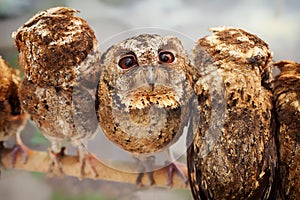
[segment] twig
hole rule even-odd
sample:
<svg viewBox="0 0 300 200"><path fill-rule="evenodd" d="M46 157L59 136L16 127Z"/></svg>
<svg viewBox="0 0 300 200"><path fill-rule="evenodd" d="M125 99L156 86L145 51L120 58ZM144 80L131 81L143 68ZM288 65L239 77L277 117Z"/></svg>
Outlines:
<svg viewBox="0 0 300 200"><path fill-rule="evenodd" d="M113 181L127 183L135 184L137 173L130 173L116 170L107 166L96 160L94 160L93 163L98 174L96 178L90 173L86 173L82 178L92 178L102 180ZM20 169L26 171L39 172L43 173L47 173L49 168L49 157L47 152L30 150L28 154L28 160L24 165L21 155L17 155L14 169ZM63 169L65 175L69 176L80 177L80 165L78 161L78 157L71 155L65 155L61 161ZM155 187L167 187L166 183L167 181L167 168L165 167L154 172ZM10 154L12 149L2 149L2 163L5 169L9 169L13 168L10 162ZM179 176L174 175L173 180L173 184L172 188L187 188ZM130 168L136 167L133 163L122 163L122 167L123 166ZM141 181L146 185L150 184L146 175L145 175Z"/></svg>

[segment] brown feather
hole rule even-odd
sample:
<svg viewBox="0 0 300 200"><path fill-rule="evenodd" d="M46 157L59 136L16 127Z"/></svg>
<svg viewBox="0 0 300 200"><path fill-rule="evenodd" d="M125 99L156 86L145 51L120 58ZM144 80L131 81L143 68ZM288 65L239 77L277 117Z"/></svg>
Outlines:
<svg viewBox="0 0 300 200"><path fill-rule="evenodd" d="M279 170L280 172L278 178L280 181L280 192L284 200L285 199L300 199L300 64L290 61L281 61L274 64L280 69L280 74L275 77L274 86L275 107L277 116L278 126L277 132L279 141Z"/></svg>
<svg viewBox="0 0 300 200"><path fill-rule="evenodd" d="M272 56L267 44L256 36L237 28L215 28L212 34L198 40L193 50L192 64L197 72L192 72L195 92L198 96L198 102L199 124L193 124L199 127L193 136L191 132L189 138L193 138L193 142L189 147L187 152L190 183L194 199L266 199L270 196L275 174L275 167L277 161L273 127L272 100L272 95L270 90L272 78L271 72Z"/></svg>

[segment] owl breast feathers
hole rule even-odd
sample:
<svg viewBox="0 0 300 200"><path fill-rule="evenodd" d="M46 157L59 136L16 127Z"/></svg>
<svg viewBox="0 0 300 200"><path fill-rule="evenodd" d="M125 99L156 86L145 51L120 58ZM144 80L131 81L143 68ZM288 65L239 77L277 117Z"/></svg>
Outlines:
<svg viewBox="0 0 300 200"><path fill-rule="evenodd" d="M101 62L102 69L97 91L96 100L96 107L98 119L105 134L109 139L124 149L135 154L150 154L160 151L174 143L180 136L183 128L187 122L189 114L189 104L193 91L187 79L187 71L190 66L186 53L179 39L169 36L164 36L143 34L125 40L112 46L102 55Z"/></svg>

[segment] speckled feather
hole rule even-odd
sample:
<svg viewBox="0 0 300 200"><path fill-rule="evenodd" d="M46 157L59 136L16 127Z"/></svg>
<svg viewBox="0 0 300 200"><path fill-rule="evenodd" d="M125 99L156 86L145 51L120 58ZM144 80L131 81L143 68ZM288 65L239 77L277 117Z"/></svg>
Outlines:
<svg viewBox="0 0 300 200"><path fill-rule="evenodd" d="M57 7L40 12L27 22L13 34L14 39L19 52L19 61L23 68L25 76L21 86L19 89L22 108L31 115L33 120L41 130L45 137L54 142L60 142L64 140L70 141L75 145L80 145L88 139L92 137L97 127L97 122L96 117L90 116L94 111L94 95L87 90L95 88L99 65L100 53L98 50L98 44L93 31L86 21L79 17L74 16L75 10L69 8ZM75 119L81 118L80 122ZM77 105L81 103L81 108ZM81 112L78 112L79 107Z"/></svg>
<svg viewBox="0 0 300 200"><path fill-rule="evenodd" d="M25 126L27 117L24 113L21 113L21 108L18 96L17 90L21 80L20 76L20 72L16 69L11 68L0 56L0 141L5 141L14 135L22 130Z"/></svg>
<svg viewBox="0 0 300 200"><path fill-rule="evenodd" d="M183 126L187 123L189 110L188 105L193 93L192 89L187 80L186 72L190 65L185 51L182 46L181 42L175 37L144 34L124 40L124 41L114 45L105 52L101 59L101 63L102 69L97 91L96 104L97 115L101 126L106 136L112 141L125 150L135 154L151 154L162 150L175 142L181 134ZM121 69L118 65L119 60L123 57L128 54L136 57L138 65L127 70ZM159 52L168 51L173 52L175 59L173 63L166 64L159 61ZM151 78L154 83L154 88L150 86Z"/></svg>
<svg viewBox="0 0 300 200"><path fill-rule="evenodd" d="M275 64L280 70L280 74L275 77L274 86L275 109L276 109L278 127L277 131L279 142L279 168L280 172L278 178L280 181L280 192L283 199L298 199L300 196L300 64L290 61L281 61Z"/></svg>
<svg viewBox="0 0 300 200"><path fill-rule="evenodd" d="M192 64L196 68L190 73L194 84L194 89L198 97L199 124L193 123L199 128L195 133L189 132L189 140L194 139L187 152L188 167L191 189L195 199L268 199L273 192L271 191L274 180L276 162L277 162L273 123L271 88L272 75L271 74L272 56L267 44L256 36L235 28L214 28L212 34L199 40L193 50Z"/></svg>

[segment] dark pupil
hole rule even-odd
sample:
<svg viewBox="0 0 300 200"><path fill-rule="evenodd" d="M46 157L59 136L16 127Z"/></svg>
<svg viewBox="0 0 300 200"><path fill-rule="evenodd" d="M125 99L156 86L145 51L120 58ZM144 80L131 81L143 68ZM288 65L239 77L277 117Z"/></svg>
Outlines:
<svg viewBox="0 0 300 200"><path fill-rule="evenodd" d="M133 64L133 59L132 58L128 58L126 59L124 64L128 67L131 67Z"/></svg>
<svg viewBox="0 0 300 200"><path fill-rule="evenodd" d="M161 54L161 61L166 62L170 61L169 60L169 56L165 54Z"/></svg>

